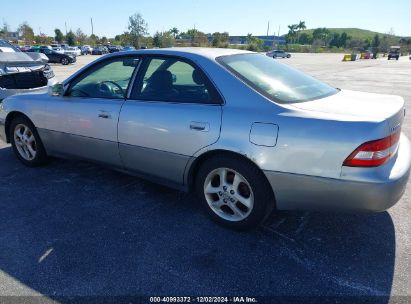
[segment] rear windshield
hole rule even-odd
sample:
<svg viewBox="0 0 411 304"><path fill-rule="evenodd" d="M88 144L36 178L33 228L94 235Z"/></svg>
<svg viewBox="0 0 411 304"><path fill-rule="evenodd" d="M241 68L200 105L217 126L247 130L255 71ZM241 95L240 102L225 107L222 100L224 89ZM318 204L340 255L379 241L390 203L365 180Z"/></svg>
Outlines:
<svg viewBox="0 0 411 304"><path fill-rule="evenodd" d="M321 98L335 94L338 90L307 75L284 64L282 64L263 54L241 54L237 55L224 56L217 58L217 61L254 89L272 100L281 103L291 103L302 102Z"/></svg>

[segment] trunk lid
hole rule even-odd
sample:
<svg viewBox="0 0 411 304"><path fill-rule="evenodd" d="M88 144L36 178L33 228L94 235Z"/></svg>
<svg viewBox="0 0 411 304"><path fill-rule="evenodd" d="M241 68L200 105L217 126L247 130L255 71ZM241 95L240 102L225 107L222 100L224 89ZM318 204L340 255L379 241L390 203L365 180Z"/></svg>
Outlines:
<svg viewBox="0 0 411 304"><path fill-rule="evenodd" d="M311 101L291 104L294 107L305 110L332 114L346 116L347 119L354 118L355 120L388 122L389 130L390 133L394 133L400 129L405 115L405 103L403 98L399 96L378 94L345 90L341 90L339 93L325 98Z"/></svg>

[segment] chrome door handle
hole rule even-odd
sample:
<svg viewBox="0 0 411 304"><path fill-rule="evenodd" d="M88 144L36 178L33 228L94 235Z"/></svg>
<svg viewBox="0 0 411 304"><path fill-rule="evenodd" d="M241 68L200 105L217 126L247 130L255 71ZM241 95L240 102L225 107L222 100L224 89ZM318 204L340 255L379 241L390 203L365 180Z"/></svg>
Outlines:
<svg viewBox="0 0 411 304"><path fill-rule="evenodd" d="M209 130L209 123L203 122L191 122L190 125L190 129L194 131L208 132Z"/></svg>

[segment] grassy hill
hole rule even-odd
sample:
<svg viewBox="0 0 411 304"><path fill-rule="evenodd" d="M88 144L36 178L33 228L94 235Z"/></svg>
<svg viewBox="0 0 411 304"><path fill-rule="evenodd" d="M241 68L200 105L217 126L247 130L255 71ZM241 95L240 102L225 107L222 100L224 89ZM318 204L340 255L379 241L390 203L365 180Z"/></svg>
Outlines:
<svg viewBox="0 0 411 304"><path fill-rule="evenodd" d="M361 29L355 28L326 28L332 33L336 33L341 34L345 32L354 39L359 39L363 40L368 38L371 39L376 35L374 34L378 34L381 36L385 35L384 33L380 33L368 30ZM306 33L312 35L312 33L314 29L309 29L307 30L299 32L302 33Z"/></svg>

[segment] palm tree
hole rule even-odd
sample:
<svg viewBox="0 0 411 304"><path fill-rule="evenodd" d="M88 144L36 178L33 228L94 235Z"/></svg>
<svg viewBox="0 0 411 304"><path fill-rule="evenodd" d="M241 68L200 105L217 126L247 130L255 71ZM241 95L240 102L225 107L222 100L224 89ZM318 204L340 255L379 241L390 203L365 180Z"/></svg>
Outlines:
<svg viewBox="0 0 411 304"><path fill-rule="evenodd" d="M253 35L252 33L248 33L247 36L247 43L250 44L251 44L252 39Z"/></svg>
<svg viewBox="0 0 411 304"><path fill-rule="evenodd" d="M179 31L176 27L173 27L170 31L171 35L172 33L175 39L176 38L180 32Z"/></svg>
<svg viewBox="0 0 411 304"><path fill-rule="evenodd" d="M290 25L288 25L289 31L287 37L288 35L288 37L291 42L295 41L296 30L297 30L298 25L294 24Z"/></svg>
<svg viewBox="0 0 411 304"><path fill-rule="evenodd" d="M298 26L298 29L301 30L305 30L307 28L305 22L306 21L300 21L297 26Z"/></svg>
<svg viewBox="0 0 411 304"><path fill-rule="evenodd" d="M306 29L307 28L305 24L305 21L299 21L299 22L296 26L296 31L297 29L296 35L296 39L298 43L299 41L299 32Z"/></svg>

